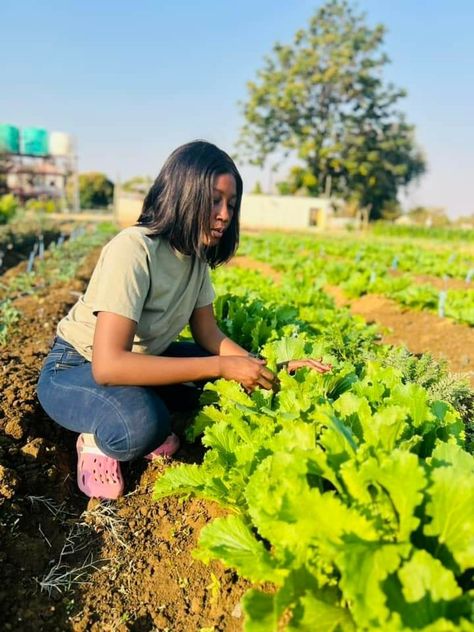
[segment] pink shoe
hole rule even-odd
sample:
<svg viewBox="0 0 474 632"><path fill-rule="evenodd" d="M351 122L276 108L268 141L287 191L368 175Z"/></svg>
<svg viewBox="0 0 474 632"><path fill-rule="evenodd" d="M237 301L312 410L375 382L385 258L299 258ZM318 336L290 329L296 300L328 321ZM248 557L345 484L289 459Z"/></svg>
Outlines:
<svg viewBox="0 0 474 632"><path fill-rule="evenodd" d="M165 456L170 457L179 449L180 445L180 441L178 437L175 433L171 433L166 439L163 443L150 453L143 458L148 460L152 460L157 457L161 456Z"/></svg>
<svg viewBox="0 0 474 632"><path fill-rule="evenodd" d="M103 453L99 448L85 445L83 435L80 434L77 441L76 446L78 456L77 471L77 480L79 488L83 493L89 497L95 497L103 499L116 499L123 494L124 485L119 462Z"/></svg>

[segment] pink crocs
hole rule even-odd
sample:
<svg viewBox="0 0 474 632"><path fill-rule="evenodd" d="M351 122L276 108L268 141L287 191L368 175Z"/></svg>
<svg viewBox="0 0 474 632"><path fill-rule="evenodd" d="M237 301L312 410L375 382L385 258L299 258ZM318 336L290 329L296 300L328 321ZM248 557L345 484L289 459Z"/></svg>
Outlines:
<svg viewBox="0 0 474 632"><path fill-rule="evenodd" d="M157 457L161 456L165 456L170 457L179 449L180 445L180 441L178 437L175 433L171 433L166 439L163 443L150 453L143 458L148 460L152 460Z"/></svg>
<svg viewBox="0 0 474 632"><path fill-rule="evenodd" d="M80 434L76 444L78 458L77 469L77 480L79 488L83 493L89 497L95 497L103 499L116 499L123 494L124 485L119 462L103 453L99 448L85 445L83 435Z"/></svg>

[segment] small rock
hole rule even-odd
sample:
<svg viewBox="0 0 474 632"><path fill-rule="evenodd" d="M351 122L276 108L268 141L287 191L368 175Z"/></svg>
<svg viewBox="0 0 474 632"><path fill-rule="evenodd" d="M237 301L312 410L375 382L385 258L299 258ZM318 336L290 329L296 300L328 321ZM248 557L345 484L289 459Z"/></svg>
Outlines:
<svg viewBox="0 0 474 632"><path fill-rule="evenodd" d="M26 429L26 424L21 420L9 420L5 426L5 434L6 434L16 439L22 439L25 433Z"/></svg>
<svg viewBox="0 0 474 632"><path fill-rule="evenodd" d="M165 629L167 628L169 623L167 618L163 615L163 614L159 613L154 615L152 615L153 624L160 630Z"/></svg>
<svg viewBox="0 0 474 632"><path fill-rule="evenodd" d="M235 618L241 618L242 616L242 611L241 604L239 603L237 603L232 611L231 616Z"/></svg>
<svg viewBox="0 0 474 632"><path fill-rule="evenodd" d="M20 478L17 475L14 470L5 467L0 464L0 495L10 499L14 496L16 490L19 486L21 482Z"/></svg>
<svg viewBox="0 0 474 632"><path fill-rule="evenodd" d="M46 443L44 439L40 438L36 438L31 441L22 447L20 451L25 455L35 460L44 456L46 449Z"/></svg>

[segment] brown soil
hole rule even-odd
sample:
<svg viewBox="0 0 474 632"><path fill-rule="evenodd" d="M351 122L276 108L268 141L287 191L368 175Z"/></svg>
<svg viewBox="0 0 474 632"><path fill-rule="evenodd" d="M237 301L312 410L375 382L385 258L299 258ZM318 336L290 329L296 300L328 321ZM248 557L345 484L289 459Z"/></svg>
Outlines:
<svg viewBox="0 0 474 632"><path fill-rule="evenodd" d="M273 280L278 283L281 279L282 275L268 264L254 260L249 257L245 256L238 255L230 261L228 265L231 267L237 267L256 270L264 274L269 277Z"/></svg>
<svg viewBox="0 0 474 632"><path fill-rule="evenodd" d="M416 354L429 352L435 358L447 360L450 371L465 374L474 386L474 328L445 319L425 311L417 311L404 308L394 301L383 296L367 294L357 299L348 300L341 288L327 285L325 289L333 298L337 306L348 306L353 314L361 316L369 323L376 323L381 326L383 334L383 342L395 345L403 345Z"/></svg>
<svg viewBox="0 0 474 632"><path fill-rule="evenodd" d="M2 352L0 383L0 605L4 630L40 631L167 630L182 632L204 628L233 632L243 628L239 601L248 584L218 563L207 566L191 557L201 527L222 511L210 502L174 498L153 502L151 496L152 485L162 468L171 464L139 462L124 467L128 495L114 503L96 505L78 492L75 483L75 435L59 428L43 412L35 396L35 386L43 358L49 349L57 323L84 289L98 255L96 251L82 267L76 279L30 296L21 296L13 304L24 316ZM41 590L40 583L60 560L59 574L69 571L78 584L67 589L49 581L51 594ZM176 461L196 462L203 456L200 447L185 444L176 456ZM190 416L175 415L176 430L180 432ZM70 541L71 551L63 547Z"/></svg>

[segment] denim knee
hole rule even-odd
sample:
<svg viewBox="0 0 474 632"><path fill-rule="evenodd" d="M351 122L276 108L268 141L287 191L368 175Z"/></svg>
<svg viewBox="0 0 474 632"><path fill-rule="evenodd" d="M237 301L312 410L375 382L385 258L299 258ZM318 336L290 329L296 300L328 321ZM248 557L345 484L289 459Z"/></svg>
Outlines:
<svg viewBox="0 0 474 632"><path fill-rule="evenodd" d="M96 441L100 449L107 455L120 461L130 461L144 456L162 444L171 432L170 414L162 402L154 416L137 414L133 417L111 420L106 423L98 423L94 433Z"/></svg>
<svg viewBox="0 0 474 632"><path fill-rule="evenodd" d="M144 456L159 446L171 432L170 413L154 387L128 386L105 386L97 384L92 375L91 364L64 341L58 340L55 344L44 363L38 384L38 397L45 411L60 425L75 432L94 434L99 446L106 455L121 461L127 461Z"/></svg>

